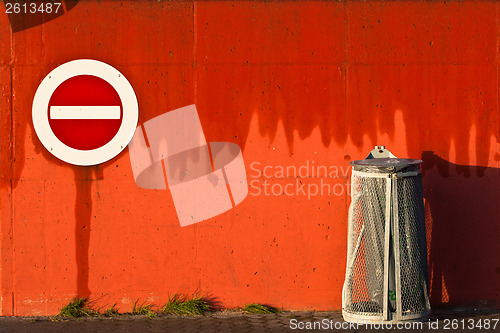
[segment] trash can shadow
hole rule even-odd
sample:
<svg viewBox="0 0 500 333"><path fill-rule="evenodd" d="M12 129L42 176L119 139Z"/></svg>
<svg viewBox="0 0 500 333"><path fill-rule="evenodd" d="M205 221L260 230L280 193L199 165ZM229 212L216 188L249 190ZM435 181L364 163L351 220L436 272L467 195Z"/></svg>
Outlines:
<svg viewBox="0 0 500 333"><path fill-rule="evenodd" d="M422 167L428 250L430 299L433 306L469 306L487 308L500 308L500 285L493 281L498 281L500 274L500 260L497 254L500 253L500 227L499 223L500 209L499 201L500 195L500 169L497 168L454 164L442 158L431 151L423 151L421 158L423 162Z"/></svg>

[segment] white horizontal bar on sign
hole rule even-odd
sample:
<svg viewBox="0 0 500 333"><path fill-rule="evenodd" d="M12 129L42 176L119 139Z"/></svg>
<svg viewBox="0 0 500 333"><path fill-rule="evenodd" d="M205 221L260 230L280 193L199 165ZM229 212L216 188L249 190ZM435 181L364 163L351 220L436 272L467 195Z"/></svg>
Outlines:
<svg viewBox="0 0 500 333"><path fill-rule="evenodd" d="M50 118L53 119L120 119L120 106L50 106Z"/></svg>

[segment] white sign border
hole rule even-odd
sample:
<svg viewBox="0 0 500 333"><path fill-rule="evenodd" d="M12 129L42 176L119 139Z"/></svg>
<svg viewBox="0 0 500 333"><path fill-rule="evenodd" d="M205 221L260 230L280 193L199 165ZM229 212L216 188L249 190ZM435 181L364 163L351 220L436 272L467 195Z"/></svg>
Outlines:
<svg viewBox="0 0 500 333"><path fill-rule="evenodd" d="M86 166L101 164L118 155L128 144L135 133L138 122L138 102L134 91L128 80L117 70L112 66L97 60L85 59L79 59L62 64L50 72L43 80L35 93L32 109L32 118L35 131L44 147L51 153L62 161L75 165ZM80 75L93 75L106 81L116 90L121 100L123 108L123 117L121 125L113 139L103 146L92 150L80 150L69 147L60 141L53 132L49 124L48 113L48 104L53 93L59 85L68 79Z"/></svg>

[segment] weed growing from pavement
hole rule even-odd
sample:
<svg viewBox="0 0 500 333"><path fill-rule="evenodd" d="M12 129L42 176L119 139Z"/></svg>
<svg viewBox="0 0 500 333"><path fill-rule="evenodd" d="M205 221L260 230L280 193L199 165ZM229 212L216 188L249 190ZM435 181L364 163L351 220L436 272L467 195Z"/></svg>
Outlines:
<svg viewBox="0 0 500 333"><path fill-rule="evenodd" d="M88 299L84 298L80 298L74 297L76 298L72 298L68 304L60 309L58 316L63 317L71 318L84 317L89 317L100 316L99 312L91 308L88 303Z"/></svg>
<svg viewBox="0 0 500 333"><path fill-rule="evenodd" d="M148 317L148 318L152 318L157 316L157 311L156 313L153 309L153 305L149 304L145 304L145 301L139 305L138 304L139 300L135 300L132 310L132 315L144 315Z"/></svg>
<svg viewBox="0 0 500 333"><path fill-rule="evenodd" d="M213 307L208 299L199 295L193 295L192 299L184 295L176 294L174 296L170 297L167 303L161 309L162 314L181 315L202 315L208 312L213 310Z"/></svg>
<svg viewBox="0 0 500 333"><path fill-rule="evenodd" d="M261 304L253 303L245 306L242 309L243 312L251 314L275 314L280 312L280 310L276 308Z"/></svg>
<svg viewBox="0 0 500 333"><path fill-rule="evenodd" d="M106 317L116 317L122 315L119 313L119 309L116 306L116 304L114 304L111 306L106 308L102 315Z"/></svg>
<svg viewBox="0 0 500 333"><path fill-rule="evenodd" d="M158 307L145 301L139 304L139 298L134 302L130 313L120 313L115 303L105 308L101 307L95 310L87 298L80 298L76 297L72 298L68 304L61 308L59 314L52 318L58 320L65 318L100 317L116 317L124 315L140 315L152 318L162 315L195 316L204 315L207 313L221 310L220 305L216 298L207 295L195 294L191 296L180 294L175 294L169 298L165 305ZM276 308L267 305L252 303L240 309L231 309L227 311L236 311L251 314L275 314L281 311Z"/></svg>

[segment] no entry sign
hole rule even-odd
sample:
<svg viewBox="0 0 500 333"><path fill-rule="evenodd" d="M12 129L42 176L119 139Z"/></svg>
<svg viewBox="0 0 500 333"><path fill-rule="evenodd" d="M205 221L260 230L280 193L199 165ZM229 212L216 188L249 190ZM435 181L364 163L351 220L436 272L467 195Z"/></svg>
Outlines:
<svg viewBox="0 0 500 333"><path fill-rule="evenodd" d="M72 164L85 166L100 164L116 156L127 146L136 129L138 118L138 106L135 94L130 84L122 74L110 65L94 60L82 59L66 63L56 68L46 76L38 88L34 98L32 112L34 128L40 140L46 149L61 160Z"/></svg>

